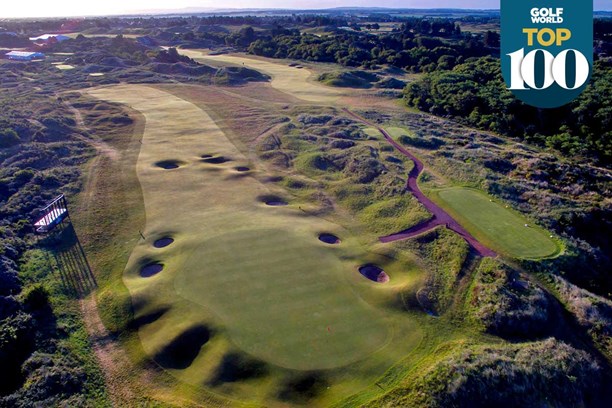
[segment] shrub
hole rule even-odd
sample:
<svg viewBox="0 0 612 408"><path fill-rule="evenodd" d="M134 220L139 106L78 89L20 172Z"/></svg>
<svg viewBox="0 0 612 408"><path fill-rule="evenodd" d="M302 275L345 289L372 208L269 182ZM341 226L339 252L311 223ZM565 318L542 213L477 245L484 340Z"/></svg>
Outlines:
<svg viewBox="0 0 612 408"><path fill-rule="evenodd" d="M14 130L9 128L5 128L0 130L0 148L6 148L14 146L22 142L18 135Z"/></svg>
<svg viewBox="0 0 612 408"><path fill-rule="evenodd" d="M26 307L31 310L39 310L49 305L49 294L46 288L41 284L36 284L28 288L23 295L23 302Z"/></svg>

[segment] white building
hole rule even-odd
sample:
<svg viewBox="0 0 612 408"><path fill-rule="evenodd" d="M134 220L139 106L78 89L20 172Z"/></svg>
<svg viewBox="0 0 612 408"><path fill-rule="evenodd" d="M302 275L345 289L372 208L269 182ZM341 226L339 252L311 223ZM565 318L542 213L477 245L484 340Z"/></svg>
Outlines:
<svg viewBox="0 0 612 408"><path fill-rule="evenodd" d="M43 53L37 52L13 51L12 51L8 53L7 52L6 57L11 60L26 61L31 61L35 59L38 59L46 57Z"/></svg>

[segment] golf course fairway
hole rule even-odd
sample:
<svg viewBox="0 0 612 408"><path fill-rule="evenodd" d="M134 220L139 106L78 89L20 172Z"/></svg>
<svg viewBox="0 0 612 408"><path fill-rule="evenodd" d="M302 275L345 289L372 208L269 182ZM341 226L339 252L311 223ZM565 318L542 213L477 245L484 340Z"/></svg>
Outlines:
<svg viewBox="0 0 612 408"><path fill-rule="evenodd" d="M513 257L523 259L533 259L549 257L555 255L559 252L559 247L547 234L544 230L534 225L530 225L525 218L493 201L486 195L476 190L462 187L454 187L441 190L435 193L446 209L469 231L478 239L488 244L495 250Z"/></svg>
<svg viewBox="0 0 612 408"><path fill-rule="evenodd" d="M122 85L88 90L89 95L99 99L127 105L141 113L146 121L142 144L136 167L142 190L146 215L143 237L130 256L123 279L130 292L139 337L145 353L180 380L199 386L221 387L219 392L255 398L253 388L241 391L218 384L237 384L245 378L227 378L227 364L239 364L239 374L251 381L259 381L258 393L273 389L282 380L260 380L271 373L287 370L297 371L330 370L351 366L351 386L339 386L340 394L349 395L358 387L368 386L414 347L420 341L420 331L413 320L397 310L375 306L393 298L392 288L406 280L405 265L367 251L339 225L305 213L292 204L283 191L273 190L253 176L258 171L229 140L207 113L193 104L156 88L139 85ZM384 267L391 277L389 285L372 282L359 275L359 265L374 262ZM342 244L330 245L317 239L324 232L340 237ZM330 393L334 390L333 380L329 380Z"/></svg>
<svg viewBox="0 0 612 408"><path fill-rule="evenodd" d="M271 77L271 86L282 92L289 94L299 99L320 104L332 104L338 100L344 93L339 89L326 86L314 80L314 74L306 68L301 68L291 67L285 64L277 63L264 60L231 54L210 55L202 51L187 49L179 49L179 53L187 56L203 63L209 63L212 61L216 61L239 66L243 65L256 70Z"/></svg>

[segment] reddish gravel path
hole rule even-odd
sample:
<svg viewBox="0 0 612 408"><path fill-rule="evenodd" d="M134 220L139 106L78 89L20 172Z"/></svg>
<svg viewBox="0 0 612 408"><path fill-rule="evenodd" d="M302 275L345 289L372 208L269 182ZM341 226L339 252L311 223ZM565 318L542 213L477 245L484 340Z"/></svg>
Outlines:
<svg viewBox="0 0 612 408"><path fill-rule="evenodd" d="M487 257L496 257L496 253L481 243L470 234L454 219L449 214L428 198L422 193L417 184L418 176L422 173L424 166L420 160L398 143L382 128L372 123L346 108L342 109L349 115L367 125L377 129L391 145L392 145L401 153L413 161L414 165L408 176L406 187L428 211L432 213L433 217L429 220L425 222L401 232L380 238L380 242L390 242L407 239L423 233L434 228L439 225L444 225L458 234L466 240L480 256Z"/></svg>

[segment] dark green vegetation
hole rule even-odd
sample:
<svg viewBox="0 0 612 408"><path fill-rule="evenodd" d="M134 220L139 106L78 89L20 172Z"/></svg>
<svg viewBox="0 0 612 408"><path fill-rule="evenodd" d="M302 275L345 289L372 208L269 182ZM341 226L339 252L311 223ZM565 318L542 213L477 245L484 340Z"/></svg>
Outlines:
<svg viewBox="0 0 612 408"><path fill-rule="evenodd" d="M439 71L428 74L406 88L404 97L407 105L435 114L454 117L460 122L483 129L509 135L533 144L554 149L577 159L593 160L608 167L612 164L612 121L609 110L612 103L612 66L608 60L596 61L590 85L573 103L554 109L538 109L527 105L515 99L507 89L501 75L499 60L492 58L479 58L460 64L450 71Z"/></svg>
<svg viewBox="0 0 612 408"><path fill-rule="evenodd" d="M28 407L37 404L52 406L62 403L77 406L89 403L105 403L106 399L102 377L91 351L81 317L79 304L75 302L73 290L64 284L51 252L46 249L34 249L30 223L45 202L61 192L71 196L79 189L80 168L92 155L92 149L82 140L74 120L65 106L55 99L36 91L17 92L5 89L0 100L0 119L3 141L12 140L0 147L0 301L0 406ZM69 241L74 232L70 228L63 233L63 239Z"/></svg>

